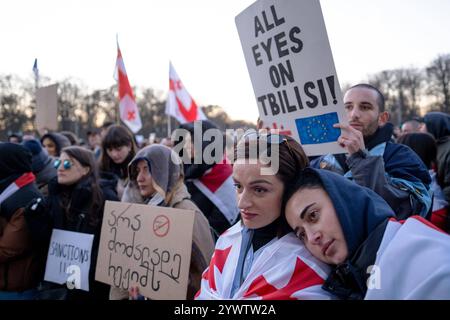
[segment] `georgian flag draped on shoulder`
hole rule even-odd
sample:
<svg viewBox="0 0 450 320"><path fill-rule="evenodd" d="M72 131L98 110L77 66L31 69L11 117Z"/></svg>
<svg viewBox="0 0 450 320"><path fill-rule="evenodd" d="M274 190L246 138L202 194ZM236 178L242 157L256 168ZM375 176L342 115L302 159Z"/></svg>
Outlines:
<svg viewBox="0 0 450 320"><path fill-rule="evenodd" d="M119 44L117 42L117 55L116 66L114 76L115 80L118 82L119 100L119 106L120 118L129 128L133 133L137 133L142 127L142 124L138 109L133 93L132 89L129 82L124 64Z"/></svg>
<svg viewBox="0 0 450 320"><path fill-rule="evenodd" d="M167 98L165 113L176 118L181 124L198 120L205 120L207 119L201 109L197 105L184 86L173 66L170 62L169 71L169 89L168 100Z"/></svg>
<svg viewBox="0 0 450 320"><path fill-rule="evenodd" d="M237 223L219 237L209 266L202 275L201 288L195 298L199 300L214 300L229 299L238 300L242 299L263 300L286 300L309 299L332 299L331 295L322 289L322 285L329 272L329 267L316 259L307 251L301 241L297 239L293 233L287 235L267 246L255 260L245 280L232 297L230 295L242 240L242 223Z"/></svg>
<svg viewBox="0 0 450 320"><path fill-rule="evenodd" d="M388 223L376 256L375 265L372 269L371 276L368 281L368 288L365 299L370 300L402 300L407 299L420 300L424 299L433 300L450 299L450 236L420 216L413 216L402 222L391 219Z"/></svg>

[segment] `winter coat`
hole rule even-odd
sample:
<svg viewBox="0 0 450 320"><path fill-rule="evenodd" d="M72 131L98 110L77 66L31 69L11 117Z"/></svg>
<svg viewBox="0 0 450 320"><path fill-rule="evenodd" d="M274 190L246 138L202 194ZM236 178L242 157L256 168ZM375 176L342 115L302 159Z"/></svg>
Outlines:
<svg viewBox="0 0 450 320"><path fill-rule="evenodd" d="M89 279L89 292L75 289L68 291L68 300L75 300L95 299L108 300L109 287L105 284L95 281L95 270L98 252L104 205L104 201L108 200L115 201L119 201L113 185L108 183L100 182L103 199L103 201L95 216L99 218L94 221L89 218L89 210L95 210L91 208L92 200L92 193L90 183L90 177L83 179L71 187L58 184L57 177L49 182L49 195L47 199L48 212L51 218L51 227L57 229L90 234L94 235L91 257L91 261ZM69 203L67 215L61 204L63 203Z"/></svg>

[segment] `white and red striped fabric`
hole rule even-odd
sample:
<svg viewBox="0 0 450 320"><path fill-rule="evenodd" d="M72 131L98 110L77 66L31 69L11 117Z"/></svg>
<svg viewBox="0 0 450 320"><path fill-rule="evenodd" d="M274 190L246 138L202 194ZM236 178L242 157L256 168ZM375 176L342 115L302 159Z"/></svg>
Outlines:
<svg viewBox="0 0 450 320"><path fill-rule="evenodd" d="M215 165L204 174L201 178L193 180L193 184L217 207L231 225L236 221L239 211L237 204L236 193L232 176L232 167L225 156L223 161Z"/></svg>
<svg viewBox="0 0 450 320"><path fill-rule="evenodd" d="M139 112L132 89L129 82L123 60L122 56L121 51L117 43L117 54L116 67L114 75L115 80L118 82L119 100L119 106L120 118L129 128L133 133L137 133L142 127L142 124Z"/></svg>
<svg viewBox="0 0 450 320"><path fill-rule="evenodd" d="M450 236L445 233L426 220L419 216L413 216L402 222L391 219L388 223L382 241L378 250L375 264L377 272L373 274L370 281L373 287L369 287L365 299L373 299L377 300L386 299L398 300L409 299L450 299Z"/></svg>
<svg viewBox="0 0 450 320"><path fill-rule="evenodd" d="M33 173L31 172L27 172L29 173L25 173L17 179L12 183L5 189L3 191L0 195L0 204L4 201L21 188L35 181L35 177Z"/></svg>
<svg viewBox="0 0 450 320"><path fill-rule="evenodd" d="M242 299L263 300L327 299L332 298L328 292L324 291L321 287L329 272L329 267L316 259L307 251L302 242L291 233L268 245L255 260L246 278L234 295L230 296L233 281L240 250L242 238L241 232L243 227L241 223L237 223L218 238L214 253L209 266L202 275L201 288L196 295L196 300L214 300L229 299L238 300Z"/></svg>
<svg viewBox="0 0 450 320"><path fill-rule="evenodd" d="M167 98L165 113L176 118L180 124L189 122L193 122L197 120L205 120L207 119L201 109L197 105L184 86L174 68L171 62L170 64L169 69L169 89L168 100Z"/></svg>

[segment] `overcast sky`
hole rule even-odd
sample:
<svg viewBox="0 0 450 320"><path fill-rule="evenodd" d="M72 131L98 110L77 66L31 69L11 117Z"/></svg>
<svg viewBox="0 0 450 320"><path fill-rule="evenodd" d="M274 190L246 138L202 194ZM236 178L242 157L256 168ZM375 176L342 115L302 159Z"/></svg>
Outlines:
<svg viewBox="0 0 450 320"><path fill-rule="evenodd" d="M251 4L253 0L65 0L0 0L0 37L2 45L0 52L0 74L14 74L31 79L34 57L38 58L40 72L56 81L71 77L81 80L91 89L102 89L114 84L113 74L116 55L116 33L118 33L120 46L131 85L141 87L149 87L168 92L168 64L170 59L186 87L199 105L218 104L234 119L256 120L258 112L234 20L235 16ZM320 0L340 84L352 84L366 78L367 74L391 68L414 66L425 67L437 54L450 53L450 0Z"/></svg>

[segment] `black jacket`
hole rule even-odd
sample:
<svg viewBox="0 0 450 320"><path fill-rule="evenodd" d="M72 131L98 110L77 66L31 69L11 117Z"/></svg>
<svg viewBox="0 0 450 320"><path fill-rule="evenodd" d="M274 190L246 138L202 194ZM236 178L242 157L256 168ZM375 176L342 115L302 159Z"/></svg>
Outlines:
<svg viewBox="0 0 450 320"><path fill-rule="evenodd" d="M69 290L67 298L70 300L100 299L107 300L109 296L109 286L105 284L95 281L95 270L97 259L102 221L104 205L105 200L119 201L112 183L101 181L100 186L102 191L103 199L101 206L94 215L99 218L95 221L90 218L92 200L92 192L89 179L80 182L73 187L69 187L58 184L56 177L49 184L49 194L46 205L52 228L76 232L94 234L89 278L90 288L89 292L78 290ZM67 214L63 208L62 203L70 203Z"/></svg>

